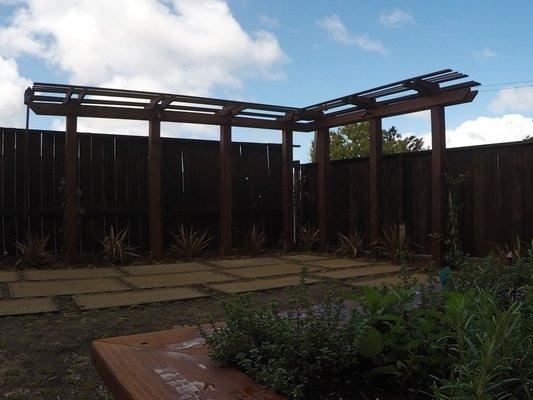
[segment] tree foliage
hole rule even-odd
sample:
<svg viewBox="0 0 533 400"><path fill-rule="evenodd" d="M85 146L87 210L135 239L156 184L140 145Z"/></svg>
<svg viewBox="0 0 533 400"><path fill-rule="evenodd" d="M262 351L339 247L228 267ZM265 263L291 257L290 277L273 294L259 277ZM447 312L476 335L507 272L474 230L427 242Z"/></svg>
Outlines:
<svg viewBox="0 0 533 400"><path fill-rule="evenodd" d="M360 123L347 125L330 132L330 159L344 159L369 156L369 122L362 122ZM421 151L426 149L423 139L412 135L403 137L393 125L390 129L382 131L383 137L382 149L384 154L391 154L405 152ZM310 153L311 159L315 160L315 144L313 140Z"/></svg>

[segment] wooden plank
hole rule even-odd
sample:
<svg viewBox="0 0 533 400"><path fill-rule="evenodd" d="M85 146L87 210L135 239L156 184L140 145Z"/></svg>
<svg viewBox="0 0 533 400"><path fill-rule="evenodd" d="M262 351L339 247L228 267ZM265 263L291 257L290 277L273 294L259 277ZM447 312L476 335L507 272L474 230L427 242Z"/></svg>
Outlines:
<svg viewBox="0 0 533 400"><path fill-rule="evenodd" d="M290 251L294 245L293 241L294 237L294 219L293 174L293 132L285 129L282 133L282 199L283 221L283 242L285 251Z"/></svg>
<svg viewBox="0 0 533 400"><path fill-rule="evenodd" d="M25 135L25 151L27 159L25 165L27 169L26 171L27 181L25 186L26 190L26 199L27 219L29 230L32 234L42 236L42 227L41 220L42 212L41 201L42 197L41 174L41 132L29 131Z"/></svg>
<svg viewBox="0 0 533 400"><path fill-rule="evenodd" d="M3 195L2 199L3 227L3 241L4 251L12 255L15 251L14 246L17 232L16 193L17 180L16 175L16 148L15 150L16 136L15 131L10 129L4 129L2 134L3 142L2 167L2 189Z"/></svg>
<svg viewBox="0 0 533 400"><path fill-rule="evenodd" d="M316 146L318 165L318 215L320 235L320 244L319 242L320 251L324 252L329 250L329 238L330 234L329 215L329 206L328 202L329 190L329 158L330 140L329 129L320 129L317 133L317 148Z"/></svg>
<svg viewBox="0 0 533 400"><path fill-rule="evenodd" d="M94 253L96 249L95 247L93 231L93 215L91 214L93 210L93 198L91 169L92 135L79 135L79 177L80 199L80 210L82 211L80 217L80 248L83 253Z"/></svg>
<svg viewBox="0 0 533 400"><path fill-rule="evenodd" d="M55 241L55 216L58 211L55 203L55 199L57 190L55 185L54 168L55 137L59 134L43 132L42 137L41 173L41 184L43 189L41 193L42 221L42 225L43 235L49 235L48 247L52 251L56 252Z"/></svg>
<svg viewBox="0 0 533 400"><path fill-rule="evenodd" d="M372 251L374 256L377 256L377 252L378 248L377 243L379 237L380 221L380 178L382 163L382 122L380 118L376 118L369 121L369 133L370 137L369 154L369 204L370 238L370 243L374 244Z"/></svg>
<svg viewBox="0 0 533 400"><path fill-rule="evenodd" d="M432 259L438 269L443 266L444 250L443 240L444 240L446 221L445 212L446 208L445 203L446 194L445 189L445 158L446 146L445 123L445 115L443 106L436 106L431 108L432 146L432 222L432 232L433 236L432 243Z"/></svg>
<svg viewBox="0 0 533 400"><path fill-rule="evenodd" d="M65 217L66 256L68 264L75 264L79 262L78 215L78 198L77 194L78 184L77 174L78 160L78 144L77 121L77 117L73 115L69 115L66 119L65 165L65 188L64 186Z"/></svg>
<svg viewBox="0 0 533 400"><path fill-rule="evenodd" d="M149 121L149 144L148 146L149 160L148 172L149 194L148 198L149 202L149 231L150 249L153 257L157 259L162 257L163 253L162 232L162 219L161 184L161 148L160 125L160 120L154 119Z"/></svg>
<svg viewBox="0 0 533 400"><path fill-rule="evenodd" d="M220 125L220 236L221 252L222 256L226 256L230 254L232 247L232 161L231 125Z"/></svg>

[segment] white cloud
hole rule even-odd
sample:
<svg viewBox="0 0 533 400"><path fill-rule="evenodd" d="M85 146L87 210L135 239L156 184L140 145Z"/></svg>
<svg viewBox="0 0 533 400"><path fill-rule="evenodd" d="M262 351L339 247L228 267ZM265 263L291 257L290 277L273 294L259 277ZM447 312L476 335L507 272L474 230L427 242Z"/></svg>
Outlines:
<svg viewBox="0 0 533 400"><path fill-rule="evenodd" d="M464 122L456 128L446 130L446 139L447 147L457 147L517 141L523 140L527 136L533 136L533 119L519 114L508 114L501 117L493 117L495 118L481 116L473 120L468 120ZM431 133L429 132L422 135L417 135L423 137L426 144L431 145Z"/></svg>
<svg viewBox="0 0 533 400"><path fill-rule="evenodd" d="M497 54L491 49L487 47L481 50L476 50L472 52L473 56L479 60L483 61L484 60L490 59L496 57Z"/></svg>
<svg viewBox="0 0 533 400"><path fill-rule="evenodd" d="M219 0L122 0L96 2L92 0L57 0L53 1L27 0L23 6L18 7L12 16L9 25L0 29L0 53L16 57L29 54L45 61L49 66L65 73L70 83L203 95L210 95L218 88L237 90L242 86L243 80L252 78L269 79L279 79L285 77L280 67L287 58L274 35L265 31L246 32L234 17L225 1Z"/></svg>
<svg viewBox="0 0 533 400"><path fill-rule="evenodd" d="M520 88L515 88L503 89L499 91L496 98L489 105L489 110L496 112L501 112L506 110L522 112L533 112L533 87L522 87Z"/></svg>
<svg viewBox="0 0 533 400"><path fill-rule="evenodd" d="M18 68L16 61L12 59L4 59L0 54L0 126L11 127L23 127L25 124L25 108L23 95L24 91L31 83L29 80L19 75Z"/></svg>
<svg viewBox="0 0 533 400"><path fill-rule="evenodd" d="M276 28L280 26L279 20L277 18L266 16L268 15L262 15L260 18L260 22L264 25L270 28Z"/></svg>
<svg viewBox="0 0 533 400"><path fill-rule="evenodd" d="M396 9L390 12L382 14L379 18L379 22L383 25L389 28L400 28L405 25L414 23L413 17L408 13L399 9Z"/></svg>
<svg viewBox="0 0 533 400"><path fill-rule="evenodd" d="M338 15L334 14L333 15L324 17L324 18L316 22L317 26L318 26L326 31L331 39L339 43L347 45L355 45L364 50L376 52L386 55L388 51L384 45L378 40L372 39L365 35L359 35L355 36L350 34Z"/></svg>

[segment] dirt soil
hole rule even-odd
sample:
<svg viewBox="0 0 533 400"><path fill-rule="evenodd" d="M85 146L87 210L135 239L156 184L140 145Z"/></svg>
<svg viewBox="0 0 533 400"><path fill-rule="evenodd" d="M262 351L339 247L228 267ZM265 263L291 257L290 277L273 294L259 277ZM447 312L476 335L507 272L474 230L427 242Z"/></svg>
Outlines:
<svg viewBox="0 0 533 400"><path fill-rule="evenodd" d="M91 364L90 353L90 344L95 339L139 333L210 322L212 318L219 319L221 310L220 303L226 296L222 296L170 303L81 312L71 300L58 299L62 313L0 318L0 398L4 400L94 400L113 399ZM309 287L312 298L317 302L322 301L327 293L333 292L340 294L348 291L347 287L334 283L322 283ZM283 305L287 300L291 289L280 290L256 294L257 300L261 302L277 297Z"/></svg>

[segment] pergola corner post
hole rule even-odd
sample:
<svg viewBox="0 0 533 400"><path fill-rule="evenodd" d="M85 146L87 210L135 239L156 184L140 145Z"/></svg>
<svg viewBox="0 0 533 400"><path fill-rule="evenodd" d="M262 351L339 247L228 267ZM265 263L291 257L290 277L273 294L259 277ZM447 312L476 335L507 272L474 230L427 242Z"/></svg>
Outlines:
<svg viewBox="0 0 533 400"><path fill-rule="evenodd" d="M378 247L377 242L379 238L380 218L379 206L380 202L380 181L382 154L382 122L381 118L374 118L369 121L369 134L370 138L369 145L369 226L369 241L372 247L372 254L375 258L378 254Z"/></svg>
<svg viewBox="0 0 533 400"><path fill-rule="evenodd" d="M79 217L78 196L78 178L77 173L78 165L78 145L77 116L73 114L68 114L66 118L65 155L65 175L64 196L65 218L65 242L67 264L77 264L79 261L79 239L78 230L79 226L78 221Z"/></svg>
<svg viewBox="0 0 533 400"><path fill-rule="evenodd" d="M283 223L282 234L284 251L290 251L294 244L294 206L293 183L293 132L290 130L282 130L282 197Z"/></svg>
<svg viewBox="0 0 533 400"><path fill-rule="evenodd" d="M318 168L318 210L319 232L320 237L319 244L319 248L321 252L325 252L329 250L329 233L329 211L328 206L330 158L330 136L328 128L322 128L317 131L316 138L316 145Z"/></svg>
<svg viewBox="0 0 533 400"><path fill-rule="evenodd" d="M232 245L232 161L232 153L231 125L228 123L220 125L220 247L222 256L227 256L231 253Z"/></svg>
<svg viewBox="0 0 533 400"><path fill-rule="evenodd" d="M431 163L432 179L432 260L435 268L439 269L442 268L444 259L444 240L446 220L445 188L446 184L445 158L446 146L445 123L445 112L444 106L435 106L431 108L432 151L432 158Z"/></svg>
<svg viewBox="0 0 533 400"><path fill-rule="evenodd" d="M161 140L160 129L161 121L155 118L149 120L149 130L148 153L149 158L148 162L149 211L148 215L149 223L149 237L150 249L152 257L156 259L162 258L163 254L163 242L162 211L161 188Z"/></svg>

